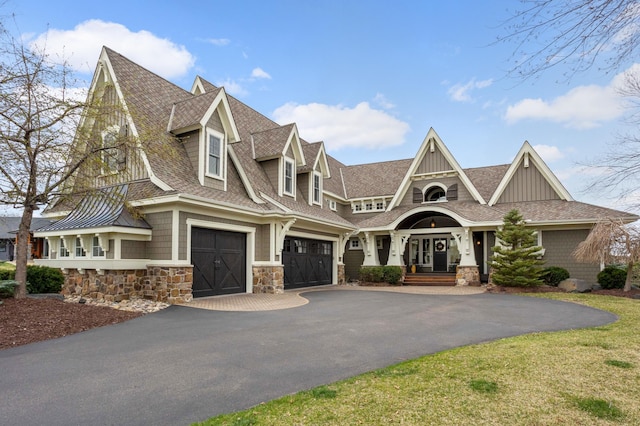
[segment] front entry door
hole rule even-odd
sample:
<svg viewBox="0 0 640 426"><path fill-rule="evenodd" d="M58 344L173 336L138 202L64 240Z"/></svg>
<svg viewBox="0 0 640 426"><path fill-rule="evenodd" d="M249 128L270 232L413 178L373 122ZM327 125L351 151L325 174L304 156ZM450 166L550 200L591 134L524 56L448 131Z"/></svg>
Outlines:
<svg viewBox="0 0 640 426"><path fill-rule="evenodd" d="M447 239L434 239L434 243L433 245L434 249L433 264L434 262L433 271L436 272L448 272L447 249Z"/></svg>

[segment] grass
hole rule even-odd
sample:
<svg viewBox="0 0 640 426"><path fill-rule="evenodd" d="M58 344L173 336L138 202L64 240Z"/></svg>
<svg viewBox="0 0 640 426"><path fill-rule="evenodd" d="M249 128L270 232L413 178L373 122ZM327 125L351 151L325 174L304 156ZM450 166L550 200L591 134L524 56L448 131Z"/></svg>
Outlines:
<svg viewBox="0 0 640 426"><path fill-rule="evenodd" d="M11 263L4 261L0 261L0 270L15 270L15 266Z"/></svg>
<svg viewBox="0 0 640 426"><path fill-rule="evenodd" d="M536 296L580 303L615 313L621 318L615 323L595 328L549 333L536 333L445 351L265 403L245 411L213 417L200 425L337 425L352 424L375 425L399 424L408 425L548 425L565 424L588 425L640 425L640 331L640 301L605 296L553 293Z"/></svg>

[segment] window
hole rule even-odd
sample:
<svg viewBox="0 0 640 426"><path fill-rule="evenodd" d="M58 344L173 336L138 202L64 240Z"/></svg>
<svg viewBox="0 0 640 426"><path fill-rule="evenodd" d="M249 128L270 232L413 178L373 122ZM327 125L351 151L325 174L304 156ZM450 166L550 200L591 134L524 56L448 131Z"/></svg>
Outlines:
<svg viewBox="0 0 640 426"><path fill-rule="evenodd" d="M438 186L435 186L430 188L425 192L424 199L425 202L446 201L446 193L444 189Z"/></svg>
<svg viewBox="0 0 640 426"><path fill-rule="evenodd" d="M376 209L379 210L384 210L384 202L377 202L376 205Z"/></svg>
<svg viewBox="0 0 640 426"><path fill-rule="evenodd" d="M84 257L86 256L86 252L84 248L82 246L81 240L78 236L75 241L75 256L78 257Z"/></svg>
<svg viewBox="0 0 640 426"><path fill-rule="evenodd" d="M7 250L7 242L5 241L0 241L0 252L6 252Z"/></svg>
<svg viewBox="0 0 640 426"><path fill-rule="evenodd" d="M337 209L337 204L335 200L332 200L328 199L326 200L329 206L329 207L332 211L336 211Z"/></svg>
<svg viewBox="0 0 640 426"><path fill-rule="evenodd" d="M92 239L92 256L95 257L104 257L105 254L103 249L102 248L99 243L99 238L95 235Z"/></svg>
<svg viewBox="0 0 640 426"><path fill-rule="evenodd" d="M294 162L288 159L285 159L284 168L284 193L290 195L294 195Z"/></svg>
<svg viewBox="0 0 640 426"><path fill-rule="evenodd" d="M368 211L373 210L373 203L366 203L365 205L365 209Z"/></svg>
<svg viewBox="0 0 640 426"><path fill-rule="evenodd" d="M376 241L376 246L378 250L379 250L383 249L384 245L384 242L382 238L377 238Z"/></svg>
<svg viewBox="0 0 640 426"><path fill-rule="evenodd" d="M207 148L207 175L214 177L221 177L222 173L222 138L217 135L209 133L209 138Z"/></svg>
<svg viewBox="0 0 640 426"><path fill-rule="evenodd" d="M358 239L352 239L350 240L350 244L349 246L350 250L360 250L360 240Z"/></svg>
<svg viewBox="0 0 640 426"><path fill-rule="evenodd" d="M362 205L360 204L355 204L354 207L354 211L358 212L362 211Z"/></svg>
<svg viewBox="0 0 640 426"><path fill-rule="evenodd" d="M68 248L65 247L64 239L60 239L59 246L59 257L69 257L70 254Z"/></svg>
<svg viewBox="0 0 640 426"><path fill-rule="evenodd" d="M321 178L320 174L316 173L314 173L313 178L313 203L316 204L320 204L321 196Z"/></svg>
<svg viewBox="0 0 640 426"><path fill-rule="evenodd" d="M113 127L102 133L102 149L101 153L102 173L105 174L112 174L118 172L118 150L117 146L119 129L117 127Z"/></svg>

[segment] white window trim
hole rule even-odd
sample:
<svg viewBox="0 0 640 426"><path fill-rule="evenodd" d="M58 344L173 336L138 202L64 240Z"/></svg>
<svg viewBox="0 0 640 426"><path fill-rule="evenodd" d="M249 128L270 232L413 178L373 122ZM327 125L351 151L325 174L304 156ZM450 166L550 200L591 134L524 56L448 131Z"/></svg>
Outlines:
<svg viewBox="0 0 640 426"><path fill-rule="evenodd" d="M422 193L423 204L429 204L447 202L446 195L447 191L447 187L444 185L440 183L432 183L423 188ZM444 197L434 201L427 201L426 202L425 197L428 191L430 191L430 190L435 187L436 187L443 190L445 194L445 196Z"/></svg>
<svg viewBox="0 0 640 426"><path fill-rule="evenodd" d="M220 180L224 180L224 173L226 165L225 159L226 157L226 140L224 134L209 128L207 128L205 134L206 132L205 141L205 176L216 179ZM219 163L218 174L210 173L210 160L211 156L210 149L210 140L211 136L218 138L220 142Z"/></svg>
<svg viewBox="0 0 640 426"><path fill-rule="evenodd" d="M282 193L285 195L291 196L295 198L296 186L296 165L294 160L285 156L284 158L282 170ZM287 191L287 176L286 172L288 163L291 165L291 191Z"/></svg>
<svg viewBox="0 0 640 426"><path fill-rule="evenodd" d="M64 239L60 238L59 240L58 249L58 258L70 258L70 253L69 249L65 245ZM67 253L65 254L63 256L63 253Z"/></svg>
<svg viewBox="0 0 640 426"><path fill-rule="evenodd" d="M312 204L322 206L323 181L322 176L319 172L313 172L311 175L311 182L310 189L311 195L310 199ZM317 199L316 196L316 188L315 183L317 178L318 182Z"/></svg>
<svg viewBox="0 0 640 426"><path fill-rule="evenodd" d="M337 211L337 204L335 200L327 199L326 202L328 203L330 210L335 211Z"/></svg>
<svg viewBox="0 0 640 426"><path fill-rule="evenodd" d="M349 242L349 250L362 250L362 248L360 245L360 240L358 239L350 239Z"/></svg>
<svg viewBox="0 0 640 426"><path fill-rule="evenodd" d="M91 257L94 258L105 258L106 254L103 248L100 244L100 238L97 236L93 236L91 240ZM98 253L102 252L102 254L94 254L94 250L98 247ZM96 245L96 241L97 239L97 243Z"/></svg>
<svg viewBox="0 0 640 426"><path fill-rule="evenodd" d="M84 246L83 247L83 242L81 237L76 237L74 241L74 257L77 258L83 258L87 257L87 252ZM78 249L80 249L80 254L78 254Z"/></svg>

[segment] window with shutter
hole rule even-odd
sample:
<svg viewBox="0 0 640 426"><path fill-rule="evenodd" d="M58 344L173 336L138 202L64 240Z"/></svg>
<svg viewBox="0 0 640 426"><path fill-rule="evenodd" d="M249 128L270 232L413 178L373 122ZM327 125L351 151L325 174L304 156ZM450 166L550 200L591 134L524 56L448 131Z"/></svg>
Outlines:
<svg viewBox="0 0 640 426"><path fill-rule="evenodd" d="M422 203L423 201L423 195L422 191L418 188L413 188L413 203Z"/></svg>
<svg viewBox="0 0 640 426"><path fill-rule="evenodd" d="M456 184L452 184L447 190L446 198L449 200L457 200L458 198L458 185Z"/></svg>

